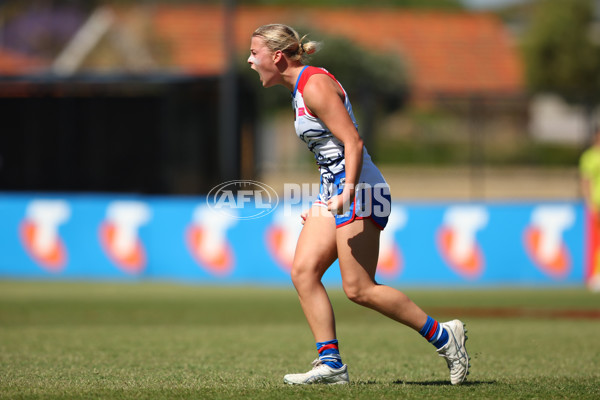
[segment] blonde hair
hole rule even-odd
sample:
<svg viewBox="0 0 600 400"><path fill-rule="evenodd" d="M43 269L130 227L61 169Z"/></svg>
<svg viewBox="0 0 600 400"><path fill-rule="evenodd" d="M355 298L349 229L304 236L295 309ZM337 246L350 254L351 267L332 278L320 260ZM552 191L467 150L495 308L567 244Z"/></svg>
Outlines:
<svg viewBox="0 0 600 400"><path fill-rule="evenodd" d="M261 37L264 41L266 46L272 51L281 51L290 59L294 61L305 60L307 56L314 53L320 49L320 42L310 41L303 42L307 35L300 38L299 34L292 28L283 24L270 24L261 26L251 35L254 37Z"/></svg>

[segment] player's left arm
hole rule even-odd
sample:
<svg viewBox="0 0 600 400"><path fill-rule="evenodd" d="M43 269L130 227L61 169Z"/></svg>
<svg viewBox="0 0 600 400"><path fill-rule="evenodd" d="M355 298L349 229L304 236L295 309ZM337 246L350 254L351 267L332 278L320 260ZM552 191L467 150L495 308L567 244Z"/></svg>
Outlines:
<svg viewBox="0 0 600 400"><path fill-rule="evenodd" d="M346 177L343 191L341 195L332 197L328 202L328 209L339 214L348 209L349 205L354 198L356 186L360 178L363 156L363 141L359 134L343 103L344 94L338 84L329 76L322 74L312 75L307 83L303 93L305 104L312 113L318 116L335 136L344 144Z"/></svg>

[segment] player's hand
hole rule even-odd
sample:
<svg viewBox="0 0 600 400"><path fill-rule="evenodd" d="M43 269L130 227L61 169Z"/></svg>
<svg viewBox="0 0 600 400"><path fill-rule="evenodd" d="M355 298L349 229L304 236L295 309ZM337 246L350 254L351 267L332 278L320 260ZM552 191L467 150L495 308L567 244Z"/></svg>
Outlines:
<svg viewBox="0 0 600 400"><path fill-rule="evenodd" d="M301 220L302 225L304 225L308 216L309 210L306 210L301 213L301 219L302 221Z"/></svg>
<svg viewBox="0 0 600 400"><path fill-rule="evenodd" d="M346 213L350 209L350 205L353 199L353 195L349 191L345 190L339 195L334 196L328 200L327 205L328 210L335 215L340 215Z"/></svg>

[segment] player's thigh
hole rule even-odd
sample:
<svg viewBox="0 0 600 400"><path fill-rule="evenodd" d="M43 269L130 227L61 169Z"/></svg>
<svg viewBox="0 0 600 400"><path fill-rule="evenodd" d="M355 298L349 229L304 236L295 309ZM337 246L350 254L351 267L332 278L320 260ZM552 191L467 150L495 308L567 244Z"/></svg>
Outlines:
<svg viewBox="0 0 600 400"><path fill-rule="evenodd" d="M336 234L337 249L341 273L344 286L364 285L371 285L374 281L379 253L379 246L381 230L369 219L356 220L344 226L338 228Z"/></svg>
<svg viewBox="0 0 600 400"><path fill-rule="evenodd" d="M308 273L313 275L322 276L329 266L334 262L337 257L336 232L335 221L332 214L323 207L317 206L312 206L309 212L298 240L295 252L292 272L292 276L304 273Z"/></svg>

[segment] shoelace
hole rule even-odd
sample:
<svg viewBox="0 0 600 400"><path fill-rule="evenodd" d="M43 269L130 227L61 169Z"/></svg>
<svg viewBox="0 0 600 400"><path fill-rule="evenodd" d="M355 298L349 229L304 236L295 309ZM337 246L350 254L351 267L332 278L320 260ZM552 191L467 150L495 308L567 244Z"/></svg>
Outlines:
<svg viewBox="0 0 600 400"><path fill-rule="evenodd" d="M458 358L453 360L448 359L450 358L445 358L448 367L450 370L455 363L460 363L460 360Z"/></svg>
<svg viewBox="0 0 600 400"><path fill-rule="evenodd" d="M312 367L313 366L312 370L316 369L322 366L326 366L325 362L323 362L327 360L325 359L321 359L317 358L311 362Z"/></svg>
<svg viewBox="0 0 600 400"><path fill-rule="evenodd" d="M314 367L311 369L315 369L321 365L323 365L323 361L318 358L317 358L311 362L311 365Z"/></svg>
<svg viewBox="0 0 600 400"><path fill-rule="evenodd" d="M461 364L461 359L465 356L461 356L461 352L457 349L456 354L453 356L448 356L450 355L444 353L439 355L444 358L446 362L449 369L455 364Z"/></svg>
<svg viewBox="0 0 600 400"><path fill-rule="evenodd" d="M461 365L461 359L465 357L464 356L458 355L455 357L449 357L446 355L439 354L445 359L445 360L449 369L455 364Z"/></svg>

